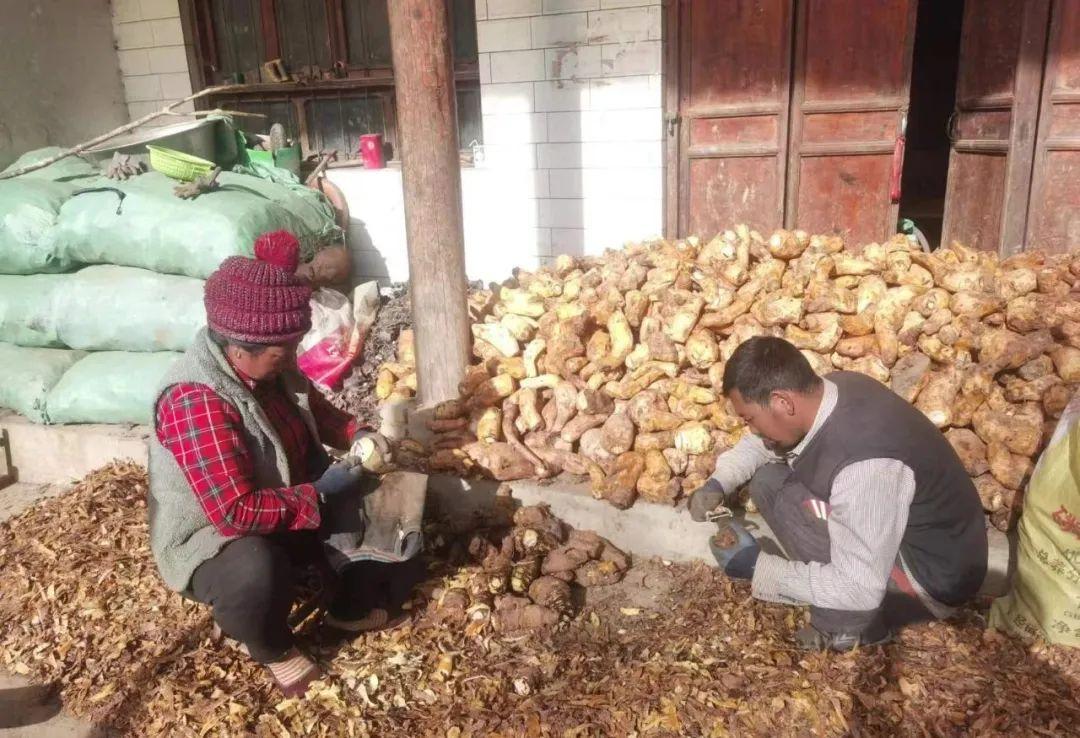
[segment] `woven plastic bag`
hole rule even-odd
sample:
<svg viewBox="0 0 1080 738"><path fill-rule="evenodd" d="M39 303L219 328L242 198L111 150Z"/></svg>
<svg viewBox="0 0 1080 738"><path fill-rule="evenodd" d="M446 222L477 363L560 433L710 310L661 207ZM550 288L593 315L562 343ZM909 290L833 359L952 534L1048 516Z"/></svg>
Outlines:
<svg viewBox="0 0 1080 738"><path fill-rule="evenodd" d="M990 625L1030 640L1040 638L1053 643L1080 647L1080 392L1065 409L1050 442L1037 463L1026 492L1018 528L1017 568L1011 588L1006 596L995 601L990 612Z"/></svg>
<svg viewBox="0 0 1080 738"><path fill-rule="evenodd" d="M299 345L297 364L301 371L316 384L333 390L339 386L362 351L367 334L374 322L379 305L378 287L376 282L368 282L354 289L352 304L345 295L332 289L320 288L311 297L312 326Z"/></svg>
<svg viewBox="0 0 1080 738"><path fill-rule="evenodd" d="M341 238L333 208L323 194L294 182L286 184L244 174L224 171L218 178L219 188L190 200L176 197L173 191L177 182L157 172L150 172L122 182L115 182L73 194L62 206L54 233L59 250L68 260L90 264L112 264L144 268L156 272L206 279L226 257L237 255L251 256L255 239L268 231L287 230L298 237L303 255L309 259L320 246Z"/></svg>
<svg viewBox="0 0 1080 738"><path fill-rule="evenodd" d="M72 275L64 275L53 301L57 337L66 347L96 351L184 351L189 347L197 332L206 323L203 302L204 281L193 278L158 274L138 268L100 265L85 268Z"/></svg>
<svg viewBox="0 0 1080 738"><path fill-rule="evenodd" d="M54 231L62 205L75 191L96 181L99 173L96 168L87 162L74 157L69 157L47 167L12 179L0 180L0 274L35 274L61 272L72 268L73 263L61 253L56 243ZM4 171L12 171L33 164L59 152L58 148L47 148L26 153Z"/></svg>
<svg viewBox="0 0 1080 738"><path fill-rule="evenodd" d="M0 406L14 410L35 423L46 423L46 403L48 394L70 368L85 356L84 352L58 349L26 348L0 342Z"/></svg>
<svg viewBox="0 0 1080 738"><path fill-rule="evenodd" d="M54 301L67 276L45 274L22 276L0 275L0 341L27 347L43 347L62 348L63 344L58 336L55 315Z"/></svg>
<svg viewBox="0 0 1080 738"><path fill-rule="evenodd" d="M170 352L146 353L118 352L96 352L87 355L66 372L49 394L46 401L46 414L50 423L150 424L152 418L152 409L158 388L165 374L181 354Z"/></svg>

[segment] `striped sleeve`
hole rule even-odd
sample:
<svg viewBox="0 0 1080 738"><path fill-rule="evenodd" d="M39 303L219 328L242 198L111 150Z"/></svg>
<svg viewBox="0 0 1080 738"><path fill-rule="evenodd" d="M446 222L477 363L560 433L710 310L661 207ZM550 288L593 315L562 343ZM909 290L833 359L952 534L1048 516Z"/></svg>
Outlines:
<svg viewBox="0 0 1080 738"><path fill-rule="evenodd" d="M831 609L860 611L875 609L881 604L907 523L910 505L915 493L915 478L912 469L899 460L882 458L858 462L845 467L834 479L829 502L828 532L830 539L830 563L788 561L784 557L762 553L759 558L752 583L753 595L759 599L782 602L798 602Z"/></svg>
<svg viewBox="0 0 1080 738"><path fill-rule="evenodd" d="M750 433L746 433L735 446L719 455L712 478L718 481L726 494L730 494L747 483L758 469L767 464L777 462L781 460L766 449L760 438Z"/></svg>

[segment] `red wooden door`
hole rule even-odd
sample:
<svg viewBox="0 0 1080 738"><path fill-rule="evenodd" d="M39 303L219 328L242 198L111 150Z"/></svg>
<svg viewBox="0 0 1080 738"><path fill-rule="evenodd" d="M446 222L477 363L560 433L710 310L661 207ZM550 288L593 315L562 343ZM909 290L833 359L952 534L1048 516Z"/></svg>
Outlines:
<svg viewBox="0 0 1080 738"><path fill-rule="evenodd" d="M740 222L764 230L778 226L783 220L791 60L792 0L680 0L672 6L670 20L676 21L678 45L668 56L668 79L677 80L678 118L669 119L669 151L668 204L668 232L709 237ZM671 75L672 62L678 63L678 75Z"/></svg>
<svg viewBox="0 0 1080 738"><path fill-rule="evenodd" d="M955 240L973 247L1010 253L1020 248L1023 242L1030 183L1049 0L966 0L958 75L956 107L949 134L952 141L944 217L942 242L944 246Z"/></svg>
<svg viewBox="0 0 1080 738"><path fill-rule="evenodd" d="M1050 40L1042 87L1042 97L1034 156L1033 175L1027 221L1027 247L1052 252L1080 251L1080 1L1054 2L1050 28Z"/></svg>
<svg viewBox="0 0 1080 738"><path fill-rule="evenodd" d="M853 245L882 240L895 232L898 206L889 196L893 177L899 178L901 161L894 162L894 149L908 105L917 0L800 0L797 21L790 147L788 167L786 222L789 227L799 227L814 233L840 233Z"/></svg>

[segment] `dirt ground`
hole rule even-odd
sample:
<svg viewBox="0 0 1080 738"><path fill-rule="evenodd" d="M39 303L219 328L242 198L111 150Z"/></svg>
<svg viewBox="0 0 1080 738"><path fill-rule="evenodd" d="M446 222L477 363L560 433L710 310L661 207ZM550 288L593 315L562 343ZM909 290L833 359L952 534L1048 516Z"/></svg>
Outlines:
<svg viewBox="0 0 1080 738"><path fill-rule="evenodd" d="M165 590L156 574L146 536L145 471L135 465L117 465L95 473L67 495L45 501L0 526L0 667L54 687L69 710L98 726L133 736L560 736L773 736L1076 735L1080 720L1080 654L1064 649L1023 643L984 628L984 610L970 608L954 621L911 627L893 644L842 654L798 652L790 639L805 617L803 610L753 601L746 583L729 581L713 567L638 560L618 585L592 588L573 616L553 630L508 638L480 619L462 625L439 622L437 592L463 573L445 559L431 558L427 579L415 592L403 622L391 630L343 640L313 621L301 631L302 642L329 674L304 700L281 700L259 667L234 650L211 643L208 611Z"/></svg>

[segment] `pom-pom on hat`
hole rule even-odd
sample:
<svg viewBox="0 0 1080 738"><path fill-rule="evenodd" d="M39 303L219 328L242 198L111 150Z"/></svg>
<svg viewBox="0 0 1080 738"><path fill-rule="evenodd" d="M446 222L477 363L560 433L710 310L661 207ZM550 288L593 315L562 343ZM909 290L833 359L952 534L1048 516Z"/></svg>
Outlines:
<svg viewBox="0 0 1080 738"><path fill-rule="evenodd" d="M283 344L302 336L311 328L310 298L312 289L294 274L299 262L299 243L294 235L286 231L276 231L258 236L254 245L255 259L238 256L228 257L206 281L204 295L208 326L219 334L239 341L267 345Z"/></svg>

